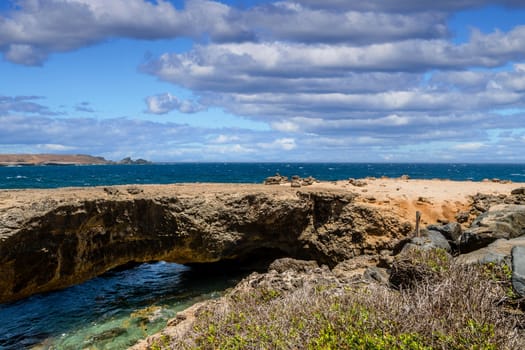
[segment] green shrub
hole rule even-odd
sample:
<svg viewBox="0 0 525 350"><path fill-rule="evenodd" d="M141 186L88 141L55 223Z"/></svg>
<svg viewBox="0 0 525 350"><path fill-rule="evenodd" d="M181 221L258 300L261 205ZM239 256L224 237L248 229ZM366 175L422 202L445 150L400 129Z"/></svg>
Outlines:
<svg viewBox="0 0 525 350"><path fill-rule="evenodd" d="M331 283L306 283L292 291L264 290L248 290L240 292L229 298L228 302L198 315L193 330L182 339L173 339L169 346L174 349L381 349L405 349L415 350L438 349L525 349L525 337L523 333L524 315L507 313L501 302L506 299L506 285L481 266L461 266L454 263L447 254L437 251L407 256L403 262L404 266L412 266L418 271L409 288L393 289L378 284L358 285L339 285ZM506 275L505 268L501 266L501 271Z"/></svg>

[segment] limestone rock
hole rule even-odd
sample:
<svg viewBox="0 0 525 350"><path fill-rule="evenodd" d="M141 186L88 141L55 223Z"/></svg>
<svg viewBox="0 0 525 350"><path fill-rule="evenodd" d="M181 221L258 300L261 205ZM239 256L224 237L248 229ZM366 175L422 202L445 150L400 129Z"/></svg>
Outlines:
<svg viewBox="0 0 525 350"><path fill-rule="evenodd" d="M364 180L358 180L351 178L347 181L352 185L358 187L363 187L367 185L367 182Z"/></svg>
<svg viewBox="0 0 525 350"><path fill-rule="evenodd" d="M267 253L310 260L333 267L337 263L361 254L377 254L380 250L390 249L410 232L411 226L392 213L354 200L357 195L349 192L309 191L302 188L295 191L281 190L199 193L190 195L161 191L150 194L147 186L140 187L144 192L129 190L129 185L102 188L61 190L63 197L48 198L27 196L29 202L10 207L0 207L0 302L15 300L37 293L62 288L79 283L132 261L139 262L161 260L180 263L201 263L248 259L254 255ZM79 195L83 191L90 194Z"/></svg>
<svg viewBox="0 0 525 350"><path fill-rule="evenodd" d="M463 233L460 238L460 248L461 252L470 252L486 246L492 242L500 238L510 239L518 237L525 234L525 205L511 205L502 204L493 206L485 213L479 216L473 223L470 228Z"/></svg>
<svg viewBox="0 0 525 350"><path fill-rule="evenodd" d="M523 246L517 246L513 247L511 254L512 254L512 284L514 289L521 297L525 297L525 245Z"/></svg>
<svg viewBox="0 0 525 350"><path fill-rule="evenodd" d="M281 273L285 271L290 270L298 272L306 272L312 269L320 267L315 260L308 261L295 259L291 258L282 258L276 260L270 264L268 270L274 270Z"/></svg>
<svg viewBox="0 0 525 350"><path fill-rule="evenodd" d="M282 176L278 173L275 174L277 175L271 176L266 178L264 182L265 185L279 185L288 182L288 178L284 176Z"/></svg>

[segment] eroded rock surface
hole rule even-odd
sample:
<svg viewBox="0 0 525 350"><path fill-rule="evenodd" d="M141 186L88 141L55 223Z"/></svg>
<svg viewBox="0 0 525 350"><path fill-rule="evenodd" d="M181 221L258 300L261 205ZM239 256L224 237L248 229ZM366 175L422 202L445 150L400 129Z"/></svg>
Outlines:
<svg viewBox="0 0 525 350"><path fill-rule="evenodd" d="M411 225L395 215L356 201L356 195L348 191L264 190L260 187L237 187L235 192L221 191L219 186L203 187L186 194L175 186L131 188L118 186L107 188L54 190L33 195L31 191L5 191L15 202L13 206L0 205L0 302L15 300L35 293L66 287L86 280L125 263L162 260L180 263L202 263L245 258L256 251L281 252L287 256L314 260L334 267L338 262L365 253L388 249L411 230Z"/></svg>

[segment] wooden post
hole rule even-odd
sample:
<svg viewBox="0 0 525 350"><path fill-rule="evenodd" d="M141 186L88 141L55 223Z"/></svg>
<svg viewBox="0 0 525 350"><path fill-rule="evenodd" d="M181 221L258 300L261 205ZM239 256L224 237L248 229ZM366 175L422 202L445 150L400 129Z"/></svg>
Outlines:
<svg viewBox="0 0 525 350"><path fill-rule="evenodd" d="M421 213L418 211L416 211L416 225L415 229L416 237L419 237L420 235L420 225Z"/></svg>

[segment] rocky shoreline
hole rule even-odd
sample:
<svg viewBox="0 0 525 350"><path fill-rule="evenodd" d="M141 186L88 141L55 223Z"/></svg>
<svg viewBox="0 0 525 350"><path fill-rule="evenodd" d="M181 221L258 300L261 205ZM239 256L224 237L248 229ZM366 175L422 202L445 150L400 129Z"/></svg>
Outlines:
<svg viewBox="0 0 525 350"><path fill-rule="evenodd" d="M443 180L369 179L329 182L310 182L307 187L295 187L287 183L274 185L196 184L121 186L40 190L0 190L0 274L5 277L0 281L0 302L6 302L79 283L115 267L131 262L162 260L183 263L209 263L221 261L235 261L242 263L254 257L264 257L268 259L291 258L314 263L293 263L292 271L302 270L300 279L327 279L339 283L347 283L356 276L382 281L389 281L393 260L404 251L439 248L459 257L465 264L508 261L514 267L512 279L515 291L522 294L525 273L519 268L525 244L525 184L493 182L459 182ZM282 262L273 264L267 274L250 278L239 285L254 284L253 279L275 281L284 280L293 285L302 285ZM206 304L189 309L171 323L164 333L178 334L191 325L192 312ZM421 216L420 237L414 237L416 212ZM148 348L163 334L145 340L140 346Z"/></svg>
<svg viewBox="0 0 525 350"><path fill-rule="evenodd" d="M471 224L443 221L428 226L417 233L412 231L410 236L397 242L393 250L382 250L375 254L364 254L343 261L332 267L321 265L315 260L299 260L288 258L277 259L269 267L267 273L254 273L243 280L222 298L197 304L181 312L169 322L164 330L139 342L131 350L180 348L211 348L220 344L220 340L211 340L207 330L203 330L204 335L196 334L204 322L210 322L209 315L218 314L211 322L223 322L224 318L229 318L237 312L243 313L252 311L249 304L241 304L240 309L237 300L257 296L260 311L274 298L293 299L293 295L308 290L328 289L330 294L344 294L351 290L361 291L367 295L376 288L391 289L408 288L407 280L427 281L423 275L427 273L434 274L434 265L430 272L417 271L422 264L418 262L407 269L400 261L429 252L442 252L450 264L470 272L469 267L487 266L482 268L483 273L502 267L507 275L506 296L497 303L506 303L502 300L508 297L507 303L513 304L503 314L510 314L516 329L498 330L513 336L508 343L498 343L506 348L520 348L524 347L525 325L525 187L515 189L508 195L501 194L485 195L479 193L472 197L469 213L477 216ZM245 345L258 343L248 336ZM245 325L237 323L235 327L250 327L244 319ZM466 216L459 212L458 219ZM479 287L472 285L466 289ZM505 283L499 280L494 283Z"/></svg>

